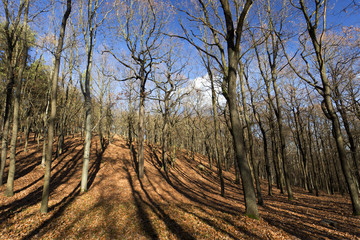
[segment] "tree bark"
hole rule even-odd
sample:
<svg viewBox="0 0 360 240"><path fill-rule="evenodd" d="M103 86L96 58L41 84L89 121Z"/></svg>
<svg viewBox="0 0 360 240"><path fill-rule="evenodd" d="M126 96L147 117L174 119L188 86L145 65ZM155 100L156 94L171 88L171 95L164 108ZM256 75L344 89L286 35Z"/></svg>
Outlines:
<svg viewBox="0 0 360 240"><path fill-rule="evenodd" d="M12 133L10 144L10 162L7 182L7 186L5 194L9 197L13 196L14 194L13 190L14 186L15 170L16 158L15 160L16 154L16 145L18 134L20 105L21 95L22 79L24 70L26 66L27 58L27 53L28 49L26 41L27 41L26 35L27 29L27 20L29 4L29 0L26 0L26 7L24 19L24 37L23 41L24 41L21 51L22 53L22 57L21 61L22 63L20 67L16 83L15 95L14 100L13 124Z"/></svg>
<svg viewBox="0 0 360 240"><path fill-rule="evenodd" d="M7 157L7 151L9 134L10 122L10 111L12 103L13 97L13 90L16 78L15 74L16 68L19 63L18 61L21 54L18 54L19 46L19 39L21 32L19 26L20 21L25 2L21 3L19 7L17 15L15 19L11 16L9 8L9 1L3 1L3 5L5 14L4 33L6 41L4 54L5 58L4 59L7 67L6 72L7 85L6 86L6 98L3 121L1 153L0 181L0 187L3 183L3 179L4 173Z"/></svg>
<svg viewBox="0 0 360 240"><path fill-rule="evenodd" d="M237 86L236 82L238 61L240 56L240 47L241 37L246 16L253 2L250 0L246 1L238 22L236 28L234 27L230 4L227 0L221 0L221 5L225 16L226 26L226 31L227 53L228 63L225 74L224 79L227 88L223 88L223 92L228 104L230 116L231 128L236 159L238 163L241 177L244 194L246 211L246 215L250 217L257 218L259 217L258 208L256 202L256 196L250 167L245 155L243 128L239 116L237 100L237 94L236 92ZM234 40L236 32L236 42Z"/></svg>
<svg viewBox="0 0 360 240"><path fill-rule="evenodd" d="M316 59L322 84L322 93L323 101L321 105L324 113L327 118L331 121L332 125L332 133L335 140L338 153L342 169L350 195L351 201L352 201L353 213L355 215L360 215L360 206L359 193L351 173L350 165L346 155L345 147L343 137L341 131L341 127L338 115L336 113L331 97L331 88L330 83L327 76L325 62L324 58L322 53L321 44L318 40L318 36L316 31L319 20L319 14L317 14L315 20L315 24L312 23L305 6L303 0L299 0L300 6L305 19L307 24L307 29L316 55ZM323 3L317 2L317 8ZM324 7L326 8L326 4Z"/></svg>
<svg viewBox="0 0 360 240"><path fill-rule="evenodd" d="M144 70L142 65L141 75L140 82L140 93L139 114L138 135L138 155L137 153L138 159L138 175L141 180L144 176L144 135L145 131L144 127L145 109L145 96L146 98L145 90L145 86L146 80L144 74L145 76L145 68Z"/></svg>
<svg viewBox="0 0 360 240"><path fill-rule="evenodd" d="M55 61L53 74L52 78L51 93L51 111L49 119L48 140L45 163L45 168L44 183L40 211L43 213L47 213L48 209L48 203L50 186L51 170L52 154L55 124L56 112L57 88L58 84L59 70L60 66L61 54L63 48L63 44L65 36L66 24L71 11L71 0L67 0L67 5L66 10L63 16L59 36L58 43L55 55Z"/></svg>

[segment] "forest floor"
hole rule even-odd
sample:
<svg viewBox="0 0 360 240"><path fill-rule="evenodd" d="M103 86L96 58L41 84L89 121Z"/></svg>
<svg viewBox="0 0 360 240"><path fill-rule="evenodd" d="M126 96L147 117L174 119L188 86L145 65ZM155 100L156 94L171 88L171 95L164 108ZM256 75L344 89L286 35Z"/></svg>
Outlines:
<svg viewBox="0 0 360 240"><path fill-rule="evenodd" d="M66 139L65 152L52 162L52 172L51 193L49 203L49 213L43 214L39 213L44 171L40 165L41 159L41 146L38 150L36 141L30 142L28 153L23 152L23 143L18 146L15 187L15 195L10 198L0 195L0 239L360 239L360 218L352 216L350 199L346 196L321 194L319 198L298 188L294 189L295 200L290 201L274 187L274 196L267 196L265 181L262 186L265 205L259 208L261 216L259 221L244 216L245 209L241 186L234 183L234 174L225 171L226 190L225 197L221 197L219 183L215 169L210 169L204 156L196 155L195 161L191 160L187 153L183 151L166 177L159 164L160 152L149 147L145 148L145 178L140 182L137 176L129 148L124 140L116 137L112 144L108 145L104 152L99 152L99 142L95 139L92 145L91 160L89 172L89 191L84 194L79 194L82 165L83 141L78 137ZM6 186L1 186L0 191L4 192ZM202 168L197 167L200 163L206 167Z"/></svg>

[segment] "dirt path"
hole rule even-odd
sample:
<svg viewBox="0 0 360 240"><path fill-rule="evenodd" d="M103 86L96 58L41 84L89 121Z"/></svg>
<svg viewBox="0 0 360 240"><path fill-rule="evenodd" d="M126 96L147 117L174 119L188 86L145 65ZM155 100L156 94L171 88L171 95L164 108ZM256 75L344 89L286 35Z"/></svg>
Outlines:
<svg viewBox="0 0 360 240"><path fill-rule="evenodd" d="M146 148L145 176L141 183L137 177L131 154L125 141L118 138L101 153L97 150L96 139L92 145L89 191L79 196L79 189L82 161L82 140L77 139L67 139L67 151L53 163L52 178L52 189L49 214L38 213L42 187L42 169L39 165L41 155L34 142L27 154L20 152L17 169L20 171L15 182L16 194L13 198L0 197L0 239L299 239L360 239L360 219L349 215L351 211L350 200L339 195L315 197L299 189L295 190L295 200L290 202L274 188L274 196L264 196L265 206L259 208L262 218L258 221L243 216L244 206L241 188L233 182L233 174L226 172L226 198L221 197L216 171L210 170L204 159L197 155L196 162L190 161L186 153L182 151L169 173L169 177L165 176L157 157L161 154L154 149ZM206 167L201 170L197 167L200 162ZM266 189L265 182L262 189ZM3 185L0 190L5 190Z"/></svg>

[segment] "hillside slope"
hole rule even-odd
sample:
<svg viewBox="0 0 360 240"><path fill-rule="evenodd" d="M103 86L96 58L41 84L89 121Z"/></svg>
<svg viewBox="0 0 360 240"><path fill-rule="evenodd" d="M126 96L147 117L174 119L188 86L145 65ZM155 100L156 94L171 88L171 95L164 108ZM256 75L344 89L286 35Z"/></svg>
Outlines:
<svg viewBox="0 0 360 240"><path fill-rule="evenodd" d="M315 197L299 189L295 189L295 200L290 202L274 188L274 196L266 196L264 183L264 196L265 206L260 208L261 219L257 221L243 216L244 205L241 187L233 183L234 175L226 172L226 198L220 196L220 189L215 170L210 170L203 156L197 156L195 163L189 159L186 152L182 152L166 177L159 164L160 152L147 146L145 154L145 177L141 182L138 180L130 151L124 140L117 138L103 153L99 152L96 138L92 145L90 170L89 191L79 196L79 189L82 161L82 140L78 138L67 138L65 153L53 162L52 179L52 190L49 204L51 211L47 214L40 214L39 210L42 187L41 149L37 149L34 141L28 153L21 152L22 145L19 146L17 173L15 184L15 196L10 198L0 195L0 239L213 239L360 239L360 218L351 216L350 200L340 195ZM204 169L197 168L200 162L204 165ZM1 186L0 191L4 191L5 186Z"/></svg>

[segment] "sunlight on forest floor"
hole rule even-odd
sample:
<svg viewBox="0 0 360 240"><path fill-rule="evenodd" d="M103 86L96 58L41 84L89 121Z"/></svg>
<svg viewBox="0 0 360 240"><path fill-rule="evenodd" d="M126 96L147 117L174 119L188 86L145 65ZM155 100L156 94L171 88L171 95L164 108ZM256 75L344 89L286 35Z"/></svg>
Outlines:
<svg viewBox="0 0 360 240"><path fill-rule="evenodd" d="M274 187L274 196L266 196L266 181L262 184L265 206L259 208L261 216L259 221L244 217L244 205L241 187L234 183L234 174L229 172L225 172L226 186L226 198L220 196L220 189L215 168L210 169L204 156L196 155L196 162L191 161L186 151L180 152L174 166L170 168L167 178L158 160L162 154L154 147L147 147L145 155L145 176L141 183L137 177L129 148L124 140L117 138L112 144L108 145L104 153L99 152L98 139L93 140L89 176L89 192L79 195L83 147L83 141L79 137L66 139L66 151L53 162L50 203L48 215L39 213L44 171L41 166L41 148L37 149L36 142L31 142L28 153L23 153L23 143L18 148L15 188L15 197L8 198L1 194L0 199L0 239L300 239L360 239L360 218L351 216L351 204L349 198L339 195L324 195L317 197L295 187L295 200L290 201ZM199 163L205 166L202 170L198 168ZM4 191L5 185L0 190Z"/></svg>

